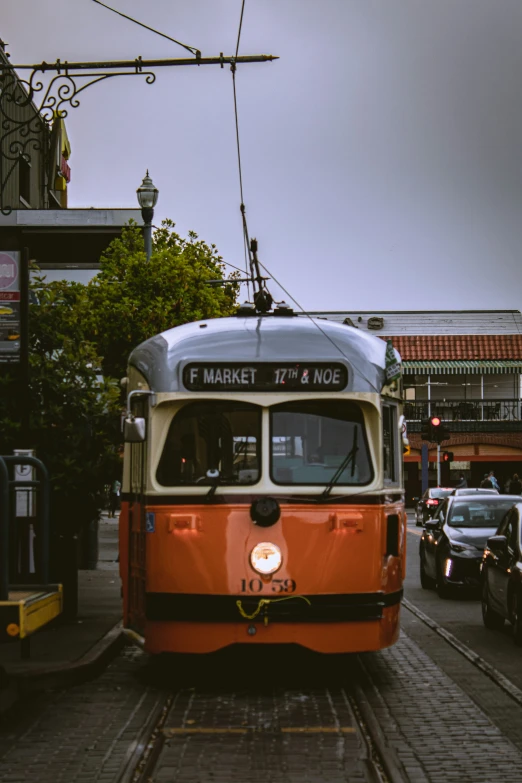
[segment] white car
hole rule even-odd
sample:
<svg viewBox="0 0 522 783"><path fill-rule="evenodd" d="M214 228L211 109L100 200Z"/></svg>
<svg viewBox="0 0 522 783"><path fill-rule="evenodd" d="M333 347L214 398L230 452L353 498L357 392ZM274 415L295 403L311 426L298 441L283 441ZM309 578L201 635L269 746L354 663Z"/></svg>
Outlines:
<svg viewBox="0 0 522 783"><path fill-rule="evenodd" d="M479 494L493 494L498 495L499 491L495 489L483 488L461 488L459 489L455 489L451 494L454 496L467 496Z"/></svg>

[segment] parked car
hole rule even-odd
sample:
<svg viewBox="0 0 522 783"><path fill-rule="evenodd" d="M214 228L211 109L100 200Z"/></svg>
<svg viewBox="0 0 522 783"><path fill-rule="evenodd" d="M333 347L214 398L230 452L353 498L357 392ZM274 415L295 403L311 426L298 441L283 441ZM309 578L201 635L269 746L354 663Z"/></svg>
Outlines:
<svg viewBox="0 0 522 783"><path fill-rule="evenodd" d="M438 487L427 489L419 500L416 505L416 525L421 526L427 520L431 518L438 508L443 499L453 492L453 488L445 488Z"/></svg>
<svg viewBox="0 0 522 783"><path fill-rule="evenodd" d="M522 526L522 503L520 499L503 518L495 534L488 538L481 566L481 594L483 623L487 628L496 629L502 628L506 619L512 624L514 640L518 646L522 646L522 548L521 544Z"/></svg>
<svg viewBox="0 0 522 783"><path fill-rule="evenodd" d="M489 537L494 535L507 511L520 501L520 496L492 495L480 495L474 496L452 496L445 499L437 511L433 519L427 521L420 542L420 579L422 587L426 589L436 587L439 597L448 598L453 590L464 587L477 588L480 583L480 566L483 558L484 548Z"/></svg>
<svg viewBox="0 0 522 783"><path fill-rule="evenodd" d="M493 494L498 495L499 491L495 489L483 488L459 488L461 489L456 489L450 494L456 496L464 496L480 494Z"/></svg>

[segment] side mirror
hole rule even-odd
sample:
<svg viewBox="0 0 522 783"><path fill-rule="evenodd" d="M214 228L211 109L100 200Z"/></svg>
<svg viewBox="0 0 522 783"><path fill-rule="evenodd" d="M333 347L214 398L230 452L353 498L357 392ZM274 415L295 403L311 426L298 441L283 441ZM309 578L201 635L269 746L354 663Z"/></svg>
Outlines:
<svg viewBox="0 0 522 783"><path fill-rule="evenodd" d="M413 497L412 499L414 503L418 503L420 499L419 497Z"/></svg>
<svg viewBox="0 0 522 783"><path fill-rule="evenodd" d="M507 549L507 540L506 536L502 535L495 535L487 538L487 547L495 553L503 554Z"/></svg>
<svg viewBox="0 0 522 783"><path fill-rule="evenodd" d="M146 423L144 418L138 418L131 415L124 418L124 441L130 443L136 443L145 441L146 435Z"/></svg>
<svg viewBox="0 0 522 783"><path fill-rule="evenodd" d="M439 529L439 522L436 520L427 520L424 524L425 529L428 531L433 532Z"/></svg>

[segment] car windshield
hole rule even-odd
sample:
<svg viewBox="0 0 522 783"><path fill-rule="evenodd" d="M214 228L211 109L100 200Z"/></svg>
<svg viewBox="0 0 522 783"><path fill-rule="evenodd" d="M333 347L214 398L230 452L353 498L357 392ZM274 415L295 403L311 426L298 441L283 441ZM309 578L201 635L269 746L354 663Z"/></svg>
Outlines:
<svg viewBox="0 0 522 783"><path fill-rule="evenodd" d="M491 500L473 499L453 503L449 514L448 523L451 527L457 527L461 528L468 527L478 528L482 527L493 528L497 528L506 512L513 506L514 502L513 498L505 499L496 498Z"/></svg>
<svg viewBox="0 0 522 783"><path fill-rule="evenodd" d="M228 485L257 483L260 473L261 410L258 406L234 402L194 402L184 406L172 419L156 473L157 481L164 486L174 486L199 484L204 485L212 482L207 477L207 471L219 471L219 484Z"/></svg>
<svg viewBox="0 0 522 783"><path fill-rule="evenodd" d="M435 488L430 490L430 492L429 496L433 498L443 498L449 495L454 491L450 489Z"/></svg>
<svg viewBox="0 0 522 783"><path fill-rule="evenodd" d="M327 487L345 461L344 469L336 478L335 485L365 485L372 480L373 474L362 413L358 405L347 401L317 400L285 403L271 408L271 476L274 483L288 485L320 485ZM351 459L346 458L351 453Z"/></svg>

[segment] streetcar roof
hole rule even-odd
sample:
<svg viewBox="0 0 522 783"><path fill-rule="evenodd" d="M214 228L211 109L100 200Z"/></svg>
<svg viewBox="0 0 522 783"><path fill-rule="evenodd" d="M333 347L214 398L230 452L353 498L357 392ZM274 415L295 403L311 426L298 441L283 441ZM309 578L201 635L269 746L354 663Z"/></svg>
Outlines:
<svg viewBox="0 0 522 783"><path fill-rule="evenodd" d="M214 318L177 326L145 341L132 351L128 362L145 376L151 389L157 392L171 392L183 390L182 379L182 368L190 362L332 362L345 365L348 370L348 384L345 391L366 392L380 392L385 382L385 359L386 343L382 339L349 326L317 319L279 316ZM398 360L400 355L395 351Z"/></svg>

